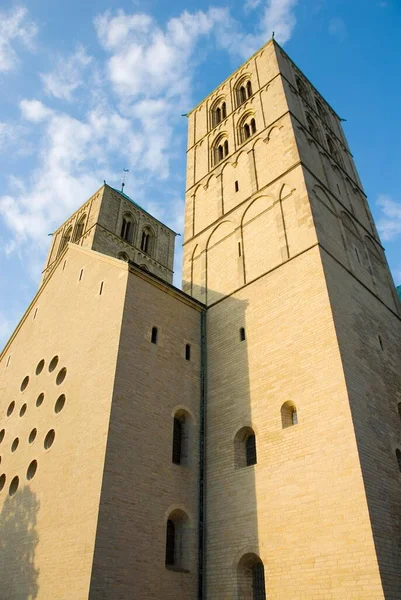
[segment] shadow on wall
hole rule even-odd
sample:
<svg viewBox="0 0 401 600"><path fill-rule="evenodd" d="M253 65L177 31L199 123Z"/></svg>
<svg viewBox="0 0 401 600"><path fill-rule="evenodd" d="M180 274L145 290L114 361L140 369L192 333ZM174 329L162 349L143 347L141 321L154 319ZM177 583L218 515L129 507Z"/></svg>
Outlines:
<svg viewBox="0 0 401 600"><path fill-rule="evenodd" d="M0 567L1 597L5 600L31 600L37 598L38 592L38 585L37 581L39 572L34 563L35 551L39 538L36 530L37 514L39 507L39 502L29 487L25 487L11 497L7 497L3 505L0 517Z"/></svg>

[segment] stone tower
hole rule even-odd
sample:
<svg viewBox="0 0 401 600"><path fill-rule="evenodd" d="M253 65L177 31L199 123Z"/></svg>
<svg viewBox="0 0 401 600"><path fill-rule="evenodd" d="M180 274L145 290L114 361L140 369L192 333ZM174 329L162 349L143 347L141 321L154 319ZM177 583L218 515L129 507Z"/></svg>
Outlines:
<svg viewBox="0 0 401 600"><path fill-rule="evenodd" d="M339 598L401 598L401 505L401 339L400 304L339 117L277 44L272 40L189 113L188 155L183 272L183 290L207 305L207 373L205 421L203 585L206 600L264 598L264 586L268 598Z"/></svg>

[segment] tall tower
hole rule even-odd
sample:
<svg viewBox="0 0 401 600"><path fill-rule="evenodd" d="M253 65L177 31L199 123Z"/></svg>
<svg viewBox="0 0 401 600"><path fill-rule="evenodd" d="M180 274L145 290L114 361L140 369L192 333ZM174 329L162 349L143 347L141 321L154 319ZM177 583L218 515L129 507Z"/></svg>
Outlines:
<svg viewBox="0 0 401 600"><path fill-rule="evenodd" d="M339 117L275 42L271 40L189 114L188 160L182 289L207 305L207 379L205 421L205 492L204 587L207 600L264 598L264 587L269 598L372 598L401 598L401 499L401 337L400 304Z"/></svg>

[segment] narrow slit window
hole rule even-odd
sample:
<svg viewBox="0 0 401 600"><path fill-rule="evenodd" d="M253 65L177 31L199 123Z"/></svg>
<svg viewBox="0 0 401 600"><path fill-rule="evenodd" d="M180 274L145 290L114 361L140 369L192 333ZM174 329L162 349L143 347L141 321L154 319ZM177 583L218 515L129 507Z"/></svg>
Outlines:
<svg viewBox="0 0 401 600"><path fill-rule="evenodd" d="M239 185L238 181L235 181L235 192L238 192L239 190Z"/></svg>
<svg viewBox="0 0 401 600"><path fill-rule="evenodd" d="M35 320L36 318L37 313L38 309L36 308L35 310L33 319Z"/></svg>
<svg viewBox="0 0 401 600"><path fill-rule="evenodd" d="M216 124L220 123L222 118L221 110L219 106L216 111Z"/></svg>
<svg viewBox="0 0 401 600"><path fill-rule="evenodd" d="M254 434L250 434L246 440L246 465L249 466L255 465L257 463L256 450L256 438Z"/></svg>
<svg viewBox="0 0 401 600"><path fill-rule="evenodd" d="M355 251L357 259L359 263L361 262L360 259L359 253L357 248L355 248Z"/></svg>
<svg viewBox="0 0 401 600"><path fill-rule="evenodd" d="M238 242L238 252L240 258L242 254L241 249L241 242Z"/></svg>
<svg viewBox="0 0 401 600"><path fill-rule="evenodd" d="M100 295L102 295L103 287L103 280L100 285L99 294Z"/></svg>
<svg viewBox="0 0 401 600"><path fill-rule="evenodd" d="M156 344L157 344L158 335L158 331L157 327L152 327L151 339L151 343Z"/></svg>
<svg viewBox="0 0 401 600"><path fill-rule="evenodd" d="M190 344L186 344L185 351L185 357L187 361L190 361L191 355L191 348Z"/></svg>
<svg viewBox="0 0 401 600"><path fill-rule="evenodd" d="M229 153L229 149L228 142L227 139L224 143L224 156L227 156Z"/></svg>
<svg viewBox="0 0 401 600"><path fill-rule="evenodd" d="M245 341L246 337L245 330L245 328L241 327L240 330L240 341Z"/></svg>
<svg viewBox="0 0 401 600"><path fill-rule="evenodd" d="M172 463L179 465L181 464L182 444L182 424L181 420L174 416L173 435Z"/></svg>
<svg viewBox="0 0 401 600"><path fill-rule="evenodd" d="M175 526L172 520L169 519L167 522L166 533L166 553L165 564L167 565L174 566L175 562Z"/></svg>
<svg viewBox="0 0 401 600"><path fill-rule="evenodd" d="M379 334L378 338L380 346L382 351L384 350L383 342L381 337Z"/></svg>
<svg viewBox="0 0 401 600"><path fill-rule="evenodd" d="M398 464L398 466L401 473L401 451L398 449L396 449L396 456Z"/></svg>
<svg viewBox="0 0 401 600"><path fill-rule="evenodd" d="M222 107L222 118L225 119L227 115L226 104L227 103L223 102Z"/></svg>
<svg viewBox="0 0 401 600"><path fill-rule="evenodd" d="M83 269L82 268L80 272L79 281L83 280L82 279L83 273Z"/></svg>

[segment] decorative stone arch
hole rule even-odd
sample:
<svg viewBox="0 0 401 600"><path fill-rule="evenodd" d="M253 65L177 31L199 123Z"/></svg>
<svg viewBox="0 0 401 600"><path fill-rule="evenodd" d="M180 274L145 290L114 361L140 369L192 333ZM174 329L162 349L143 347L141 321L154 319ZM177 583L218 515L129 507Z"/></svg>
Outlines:
<svg viewBox="0 0 401 600"><path fill-rule="evenodd" d="M292 195L295 190L296 189L291 189L288 184L284 183L283 183L280 189L279 194L279 200L283 200L291 195Z"/></svg>
<svg viewBox="0 0 401 600"><path fill-rule="evenodd" d="M122 261L127 262L129 261L129 257L127 253L123 252L119 252L121 253L118 253L117 258Z"/></svg>
<svg viewBox="0 0 401 600"><path fill-rule="evenodd" d="M203 296L205 292L205 273L206 269L205 267L206 253L200 244L196 244L191 255L190 264L191 273L190 276L191 295L199 300L203 301Z"/></svg>
<svg viewBox="0 0 401 600"><path fill-rule="evenodd" d="M231 293L239 287L242 283L239 276L237 252L238 235L237 230L233 221L227 219L218 224L213 230L207 240L206 247L206 303L210 304ZM224 274L221 268L224 263Z"/></svg>
<svg viewBox="0 0 401 600"><path fill-rule="evenodd" d="M309 97L306 84L299 73L295 73L295 77L296 87L298 92L300 96L304 101L309 102Z"/></svg>
<svg viewBox="0 0 401 600"><path fill-rule="evenodd" d="M155 250L156 236L154 230L149 224L145 224L142 228L140 244L140 248L142 252L150 256L154 256Z"/></svg>
<svg viewBox="0 0 401 600"><path fill-rule="evenodd" d="M206 252L214 245L215 245L233 232L235 228L235 225L233 221L229 219L225 219L225 220L219 223L212 231L207 240L206 245ZM219 237L217 234L218 231L227 230L226 226L230 227L231 231L225 235ZM215 240L217 236L217 242Z"/></svg>
<svg viewBox="0 0 401 600"><path fill-rule="evenodd" d="M323 188L319 185L314 185L313 190L312 190L317 199L321 201L333 214L337 216L337 214L334 203L330 197Z"/></svg>
<svg viewBox="0 0 401 600"><path fill-rule="evenodd" d="M369 236L365 235L364 240L369 253L379 262L383 265L383 258L376 244L375 243Z"/></svg>
<svg viewBox="0 0 401 600"><path fill-rule="evenodd" d="M343 211L341 211L340 216L342 222L344 226L345 227L350 231L360 240L361 238L357 228L350 216L348 215Z"/></svg>
<svg viewBox="0 0 401 600"><path fill-rule="evenodd" d="M140 264L138 265L140 269L144 271L144 272L151 273L150 269L149 268L146 264Z"/></svg>
<svg viewBox="0 0 401 600"><path fill-rule="evenodd" d="M274 198L267 194L262 193L251 201L245 209L241 218L241 230L245 223L251 221L262 213L272 208L275 202ZM264 210L257 212L250 217L247 215L254 210L256 204L259 204L264 201L268 202Z"/></svg>

